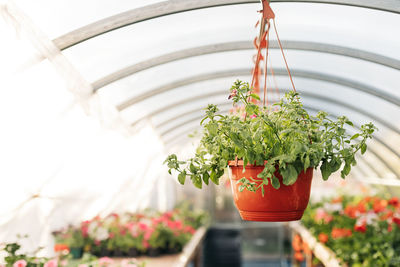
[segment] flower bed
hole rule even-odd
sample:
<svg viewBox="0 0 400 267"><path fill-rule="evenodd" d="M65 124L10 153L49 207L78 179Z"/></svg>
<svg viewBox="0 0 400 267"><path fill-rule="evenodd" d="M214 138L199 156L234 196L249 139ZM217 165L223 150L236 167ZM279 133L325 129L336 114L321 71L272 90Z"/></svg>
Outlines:
<svg viewBox="0 0 400 267"><path fill-rule="evenodd" d="M317 239L328 247L335 253L337 258L351 266L400 266L400 202L398 198L383 198L375 196L371 197L349 196L342 196L338 198L328 199L318 203L310 204L303 218L302 222Z"/></svg>
<svg viewBox="0 0 400 267"><path fill-rule="evenodd" d="M135 257L142 254L147 254L150 256L157 256L163 253L177 253L181 251L183 247L191 238L194 233L204 222L206 218L204 212L195 212L191 211L187 208L181 207L165 213L160 213L149 211L142 213L128 213L118 214L114 213L102 218L98 216L90 220L84 221L77 226L71 226L53 233L56 240L55 251L68 250L76 259L82 255L82 251L87 252L100 257Z"/></svg>
<svg viewBox="0 0 400 267"><path fill-rule="evenodd" d="M54 258L38 257L34 255L40 250L40 248L32 253L20 253L19 251L21 247L19 243L15 242L16 243L10 243L4 244L4 248L0 249L0 253L5 255L4 259L5 263L3 265L0 259L0 267L146 267L146 262L140 262L135 259L127 259L120 261L114 261L110 258L106 257L98 258L89 254L85 254L83 258L78 260L71 260L70 256L60 253Z"/></svg>

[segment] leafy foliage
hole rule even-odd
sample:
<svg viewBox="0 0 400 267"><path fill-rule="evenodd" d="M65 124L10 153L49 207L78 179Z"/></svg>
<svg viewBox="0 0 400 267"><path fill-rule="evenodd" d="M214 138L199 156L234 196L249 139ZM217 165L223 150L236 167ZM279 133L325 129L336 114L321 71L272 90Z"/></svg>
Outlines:
<svg viewBox="0 0 400 267"><path fill-rule="evenodd" d="M331 174L341 169L341 177L345 178L350 172L352 166L356 165L355 155L360 149L362 154L367 150L366 139L371 138L376 126L370 123L361 126L361 130L353 136L349 135L345 126L352 127L353 123L343 116L334 121L328 118L328 113L320 111L316 116L310 116L303 107L298 92L289 92L277 103L270 107L261 107L249 100L253 98L259 100L258 96L251 93L251 89L247 83L237 80L230 89L231 93L229 97L235 106L242 104L244 108L244 114L219 115L217 106L209 104L205 111L205 116L201 122L204 132L198 148L194 157L185 161L178 160L175 154L169 155L165 162L168 166L170 175L173 170L178 172L178 181L183 185L188 177L196 187L202 188L203 182L208 185L210 180L215 184L219 184L219 179L223 174L228 162L236 158L244 160L244 169L247 164L263 165L267 159L264 170L257 176L263 180L263 185L271 184L274 188L280 188L280 183L273 173L278 169L283 178L283 185L290 185L295 183L300 172L309 168L315 168L319 166L324 180L328 179ZM250 181L240 180L248 191L256 191L256 183Z"/></svg>
<svg viewBox="0 0 400 267"><path fill-rule="evenodd" d="M25 264L26 262L26 267L43 267L44 265L48 260L48 258L40 257L33 256L26 253L19 253L21 246L18 242L14 242L12 243L8 243L4 244L4 248L1 249L0 252L4 253L5 255L4 259L6 264L4 265L7 267L12 267L16 261L24 261ZM31 253L32 254L34 255L38 253L42 248L38 248L37 250ZM27 238L27 236L19 236L18 234L18 238Z"/></svg>
<svg viewBox="0 0 400 267"><path fill-rule="evenodd" d="M317 203L310 203L301 221L319 241L326 244L336 255L340 259L349 266L357 267L370 266L399 266L400 262L400 202L398 198L387 199L378 197L344 196L335 199L329 198ZM349 233L344 236L343 232ZM327 237L322 239L323 236Z"/></svg>

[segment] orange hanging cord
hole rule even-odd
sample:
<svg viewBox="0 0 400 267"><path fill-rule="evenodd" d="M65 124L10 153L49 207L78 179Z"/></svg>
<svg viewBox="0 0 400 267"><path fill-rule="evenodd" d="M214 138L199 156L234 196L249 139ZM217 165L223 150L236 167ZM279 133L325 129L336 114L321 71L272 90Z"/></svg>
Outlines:
<svg viewBox="0 0 400 267"><path fill-rule="evenodd" d="M264 84L263 91L264 95L263 100L263 107L268 106L268 91L267 84L269 56L269 33L271 24L270 21L272 19L275 32L280 49L284 60L287 71L289 77L294 91L296 92L296 89L293 80L283 49L281 42L279 38L275 21L275 15L269 4L269 0L261 0L263 7L262 13L261 24L260 22L255 26L259 25L260 29L259 37L255 39L254 44L257 49L257 53L255 61L255 66L253 70L252 77L251 87L254 93L260 95L260 85L259 78L261 75L260 62L264 60ZM277 87L273 69L270 65L271 73L275 83L276 91L279 97L279 92ZM264 59L261 52L265 47L265 57ZM253 98L252 102L256 102Z"/></svg>

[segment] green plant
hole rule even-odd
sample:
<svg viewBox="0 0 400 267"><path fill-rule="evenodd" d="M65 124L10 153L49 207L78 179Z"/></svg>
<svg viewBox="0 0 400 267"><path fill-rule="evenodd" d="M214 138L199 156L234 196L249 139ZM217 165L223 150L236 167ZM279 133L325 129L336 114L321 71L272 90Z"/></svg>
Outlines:
<svg viewBox="0 0 400 267"><path fill-rule="evenodd" d="M270 183L277 190L281 184L275 174L276 170L281 174L283 185L290 185L295 183L300 172L309 168L315 168L319 166L324 180L328 179L330 175L340 169L342 178L349 174L352 166L356 164L355 154L359 151L364 154L367 148L366 140L371 137L376 127L371 123L362 125L360 131L353 135L349 135L345 127L354 125L344 116L338 117L336 121L329 119L327 112L319 112L315 117L308 114L302 105L298 92L289 92L278 102L271 107L262 107L254 103L251 99L259 100L258 95L252 93L248 83L237 80L230 90L230 97L236 107L240 102L243 106L244 113L225 115L218 114L218 107L210 104L205 110L205 115L200 124L203 126L203 135L194 157L185 161L178 160L175 154L169 155L165 162L168 166L170 175L173 170L178 172L178 181L184 185L187 176L197 188L202 188L203 182L208 185L210 180L217 185L229 161L241 158L244 162L243 169L248 164L265 165L264 170L257 176L263 180L258 186L253 179L241 178L241 190L255 191L261 188L264 194L264 187Z"/></svg>
<svg viewBox="0 0 400 267"><path fill-rule="evenodd" d="M383 198L376 196L369 196L365 197L359 196L344 196L336 198L326 198L319 202L310 204L302 218L302 222L317 239L331 249L336 255L340 259L349 266L359 267L366 266L399 266L400 260L400 218L400 200L396 197L390 198Z"/></svg>
<svg viewBox="0 0 400 267"><path fill-rule="evenodd" d="M68 246L70 248L83 248L83 247L85 243L85 239L80 228L69 225L68 228L64 229L65 230L57 231L53 232L53 235L57 244L64 244Z"/></svg>
<svg viewBox="0 0 400 267"><path fill-rule="evenodd" d="M31 256L25 253L18 253L21 247L21 246L18 242L14 242L12 243L6 243L2 249L0 249L0 253L3 254L4 251L4 255L5 265L7 267L19 266L18 262L23 264L21 265L26 265L26 267L43 267L45 263L50 259L42 257ZM43 248L38 248L38 249L30 254L34 255L36 254ZM18 236L19 240L21 238L25 238L28 236Z"/></svg>

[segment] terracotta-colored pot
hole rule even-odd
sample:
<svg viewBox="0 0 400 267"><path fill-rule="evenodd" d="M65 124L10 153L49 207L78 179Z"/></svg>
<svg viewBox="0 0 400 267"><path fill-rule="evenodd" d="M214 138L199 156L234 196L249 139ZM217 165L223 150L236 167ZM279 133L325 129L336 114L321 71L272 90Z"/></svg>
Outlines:
<svg viewBox="0 0 400 267"><path fill-rule="evenodd" d="M251 177L256 180L262 181L257 176L264 168L264 166L247 165L244 173L243 170L243 161L239 160L238 162L234 161L229 161L229 166L232 171L231 180L232 190L235 204L243 220L254 221L292 221L301 219L309 201L313 171L312 167L300 173L297 180L293 185L287 186L282 183L282 177L277 171L275 175L279 180L281 184L280 189L274 189L270 183L264 187L264 196L262 196L261 189L254 192L249 191L245 189L241 192L239 191L240 183L236 182L244 177L248 178ZM256 181L257 184L261 183Z"/></svg>

